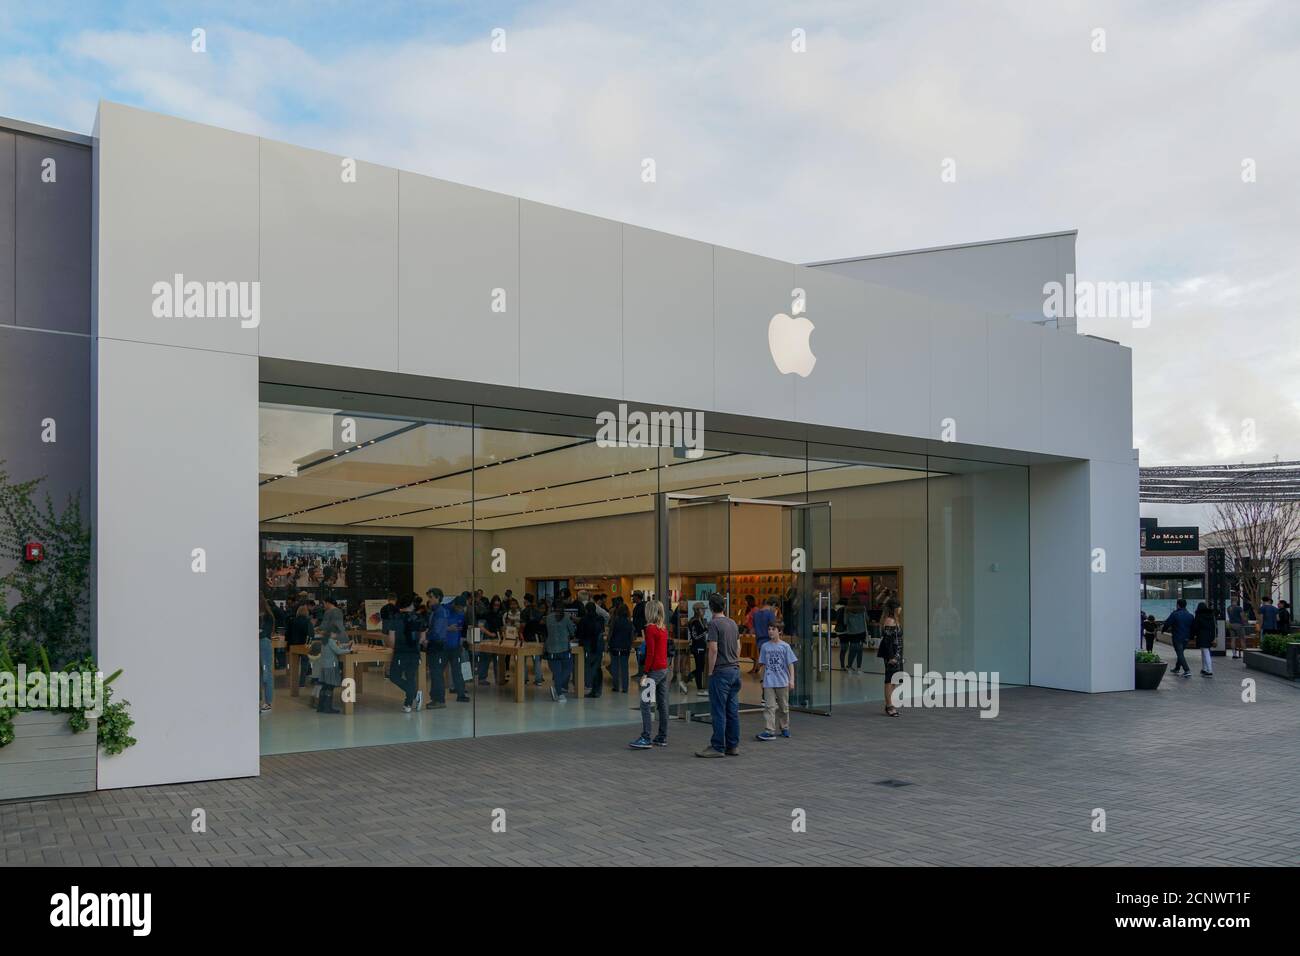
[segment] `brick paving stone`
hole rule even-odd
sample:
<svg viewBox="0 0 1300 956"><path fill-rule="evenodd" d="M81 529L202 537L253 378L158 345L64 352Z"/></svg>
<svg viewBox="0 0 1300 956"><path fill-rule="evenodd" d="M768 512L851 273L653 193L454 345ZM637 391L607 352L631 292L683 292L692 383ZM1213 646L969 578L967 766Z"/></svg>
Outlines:
<svg viewBox="0 0 1300 956"><path fill-rule="evenodd" d="M42 801L0 803L0 865L656 865L1211 865L1286 865L1300 862L1300 818L1292 811L1300 777L1294 742L1300 734L1300 687L1257 673L1258 703L1240 702L1241 663L1219 659L1214 680L1166 678L1157 692L1086 695L1031 688L1004 691L998 720L983 720L971 711L905 711L899 721L880 717L877 705L841 706L832 719L795 714L792 740L755 743L756 717L744 718L740 759L702 762L692 757L709 734L706 724L674 725L669 749L637 753L626 750L626 726L264 757L259 778L109 791ZM200 805L208 811L208 833L190 833L190 811ZM1217 808L1200 823L1175 810L1179 804ZM499 806L507 811L507 833L491 833L491 812ZM791 810L797 806L807 813L807 833L791 832ZM1107 832L1091 832L1091 811L1106 809ZM896 790L874 785L889 777L913 784Z"/></svg>

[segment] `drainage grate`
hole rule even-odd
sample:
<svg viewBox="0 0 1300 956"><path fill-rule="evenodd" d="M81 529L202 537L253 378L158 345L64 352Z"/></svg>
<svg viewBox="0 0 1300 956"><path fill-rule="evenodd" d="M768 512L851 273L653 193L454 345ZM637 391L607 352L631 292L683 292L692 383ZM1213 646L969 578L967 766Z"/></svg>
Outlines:
<svg viewBox="0 0 1300 956"><path fill-rule="evenodd" d="M876 781L875 785L884 786L894 788L899 788L912 785L911 782L897 779L886 779L884 780Z"/></svg>

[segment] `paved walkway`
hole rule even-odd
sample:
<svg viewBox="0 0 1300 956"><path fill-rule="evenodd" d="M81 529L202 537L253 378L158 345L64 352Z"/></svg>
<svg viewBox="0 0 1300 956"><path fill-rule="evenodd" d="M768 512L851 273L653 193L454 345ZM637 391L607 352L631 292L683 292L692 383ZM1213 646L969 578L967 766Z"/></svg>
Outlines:
<svg viewBox="0 0 1300 956"><path fill-rule="evenodd" d="M1035 689L1005 691L999 719L979 719L975 711L908 711L893 721L871 706L846 707L831 718L795 715L792 740L758 744L756 718L745 718L741 758L706 761L692 757L708 735L707 725L674 723L668 750L627 751L633 728L609 728L265 757L260 778L100 793L46 801L0 805L0 864L183 865L290 864L911 864L1268 865L1300 863L1300 759L1300 688L1216 658L1216 678L1166 679L1158 691L1093 696ZM1257 677L1258 702L1242 703L1241 677ZM194 807L207 813L208 833L189 832ZM1091 832L1093 808L1106 809L1106 833ZM792 810L806 811L807 832L792 833ZM505 809L506 833L491 832L492 813ZM906 780L907 787L878 786L880 780Z"/></svg>

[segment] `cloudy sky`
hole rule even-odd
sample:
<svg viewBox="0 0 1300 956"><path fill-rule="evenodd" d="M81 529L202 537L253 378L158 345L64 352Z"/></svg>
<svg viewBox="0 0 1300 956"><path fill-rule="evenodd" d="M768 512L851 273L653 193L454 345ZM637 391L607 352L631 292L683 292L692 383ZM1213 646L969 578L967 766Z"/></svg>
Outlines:
<svg viewBox="0 0 1300 956"><path fill-rule="evenodd" d="M1300 6L1290 0L1247 2L746 2L345 3L341 2L96 3L0 1L0 115L89 133L98 99L106 98L801 262L1077 227L1080 279L1151 282L1154 312L1148 329L1117 320L1080 321L1082 330L1123 342L1134 349L1134 439L1146 464L1300 458ZM1194 514L1183 508L1143 509L1170 524ZM658 181L650 188L639 179L643 157L656 160ZM940 182L940 162L957 160L958 182ZM194 28L206 30L207 53L190 51ZM491 50L493 29L505 30L505 53ZM794 30L805 31L806 53L791 50ZM1242 182L1246 160L1253 162L1255 182Z"/></svg>

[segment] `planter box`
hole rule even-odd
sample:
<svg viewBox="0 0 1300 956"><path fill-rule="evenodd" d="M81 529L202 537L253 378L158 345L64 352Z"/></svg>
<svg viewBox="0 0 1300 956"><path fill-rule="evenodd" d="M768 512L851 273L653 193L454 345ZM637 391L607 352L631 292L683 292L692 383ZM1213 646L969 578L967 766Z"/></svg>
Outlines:
<svg viewBox="0 0 1300 956"><path fill-rule="evenodd" d="M1151 690L1158 687L1168 667L1165 661L1154 663L1135 663L1135 690Z"/></svg>
<svg viewBox="0 0 1300 956"><path fill-rule="evenodd" d="M1294 661L1295 655L1291 654L1288 658L1278 657L1258 651L1246 650L1245 655L1245 663L1248 668L1262 671L1288 679L1295 680L1299 676Z"/></svg>
<svg viewBox="0 0 1300 956"><path fill-rule="evenodd" d="M75 735L68 727L68 715L41 711L21 711L14 718L15 741L0 749L0 800L19 799L92 791L96 788L97 748L96 721L92 719L86 731Z"/></svg>

